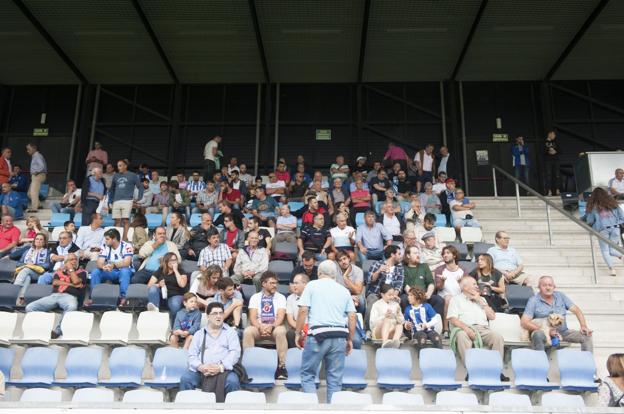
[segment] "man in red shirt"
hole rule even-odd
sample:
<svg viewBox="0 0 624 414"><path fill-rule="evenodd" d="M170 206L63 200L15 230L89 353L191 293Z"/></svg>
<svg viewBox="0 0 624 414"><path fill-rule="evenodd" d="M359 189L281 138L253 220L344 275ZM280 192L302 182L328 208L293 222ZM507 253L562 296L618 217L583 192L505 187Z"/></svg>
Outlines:
<svg viewBox="0 0 624 414"><path fill-rule="evenodd" d="M0 258L8 255L13 249L17 244L20 237L20 230L13 225L13 219L10 215L6 215L2 217L2 225L0 228Z"/></svg>
<svg viewBox="0 0 624 414"><path fill-rule="evenodd" d="M241 204L241 193L239 190L233 189L231 185L228 181L221 182L222 193L221 191L221 200L228 202L228 204L234 208L240 208Z"/></svg>

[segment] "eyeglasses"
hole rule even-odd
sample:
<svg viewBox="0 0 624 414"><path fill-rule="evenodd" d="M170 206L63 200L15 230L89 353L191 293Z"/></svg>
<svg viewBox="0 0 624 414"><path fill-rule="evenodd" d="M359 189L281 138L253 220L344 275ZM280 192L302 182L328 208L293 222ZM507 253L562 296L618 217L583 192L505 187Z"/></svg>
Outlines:
<svg viewBox="0 0 624 414"><path fill-rule="evenodd" d="M224 315L224 312L211 312L211 313L207 315L210 316L220 316Z"/></svg>

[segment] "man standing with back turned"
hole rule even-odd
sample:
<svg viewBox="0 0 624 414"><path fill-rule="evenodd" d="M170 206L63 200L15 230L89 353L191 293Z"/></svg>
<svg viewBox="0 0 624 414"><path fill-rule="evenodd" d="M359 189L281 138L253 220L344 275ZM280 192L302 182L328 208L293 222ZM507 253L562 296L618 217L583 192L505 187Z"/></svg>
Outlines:
<svg viewBox="0 0 624 414"><path fill-rule="evenodd" d="M302 330L307 320L309 328L302 355L301 378L303 391L307 393L316 393L315 377L320 364L323 360L326 372L327 394L327 403L331 403L332 393L342 390L342 381L346 354L350 354L356 326L355 308L349 291L335 281L337 274L337 266L333 261L327 260L319 264L318 273L319 279L308 283L298 303L299 307L295 340L297 347L301 348Z"/></svg>

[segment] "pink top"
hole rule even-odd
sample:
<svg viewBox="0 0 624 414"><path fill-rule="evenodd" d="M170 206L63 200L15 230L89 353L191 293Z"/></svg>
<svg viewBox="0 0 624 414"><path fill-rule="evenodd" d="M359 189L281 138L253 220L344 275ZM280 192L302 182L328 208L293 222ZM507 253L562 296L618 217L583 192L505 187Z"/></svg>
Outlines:
<svg viewBox="0 0 624 414"><path fill-rule="evenodd" d="M355 189L357 190L352 191L351 194L351 198L355 198L364 197L369 194L369 191L364 189L360 190ZM352 207L364 207L369 206L369 202L354 202Z"/></svg>
<svg viewBox="0 0 624 414"><path fill-rule="evenodd" d="M106 151L102 149L92 149L87 155L86 159L87 161L91 159L91 158L95 158L101 162L97 163L102 165L101 166L108 164L108 155ZM91 167L91 164L97 164L95 163L89 163Z"/></svg>
<svg viewBox="0 0 624 414"><path fill-rule="evenodd" d="M284 181L287 185L290 181L290 175L288 171L281 172L279 171L275 171L275 175L276 175L278 181Z"/></svg>
<svg viewBox="0 0 624 414"><path fill-rule="evenodd" d="M384 158L392 160L408 160L408 157L406 153L401 147L395 146L393 147L388 149L384 156Z"/></svg>

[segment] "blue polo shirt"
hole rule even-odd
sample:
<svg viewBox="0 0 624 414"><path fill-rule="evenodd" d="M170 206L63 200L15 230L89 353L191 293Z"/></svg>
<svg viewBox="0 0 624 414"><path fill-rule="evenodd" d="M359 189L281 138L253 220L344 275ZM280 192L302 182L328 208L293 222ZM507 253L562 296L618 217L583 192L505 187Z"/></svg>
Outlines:
<svg viewBox="0 0 624 414"><path fill-rule="evenodd" d="M565 317L568 310L575 305L565 294L557 291L553 292L553 302L551 305L543 299L539 292L529 299L524 310L524 315L527 315L530 319L539 318L545 318L554 313L562 315L564 318L564 323L558 328L559 332L563 332L568 329Z"/></svg>

